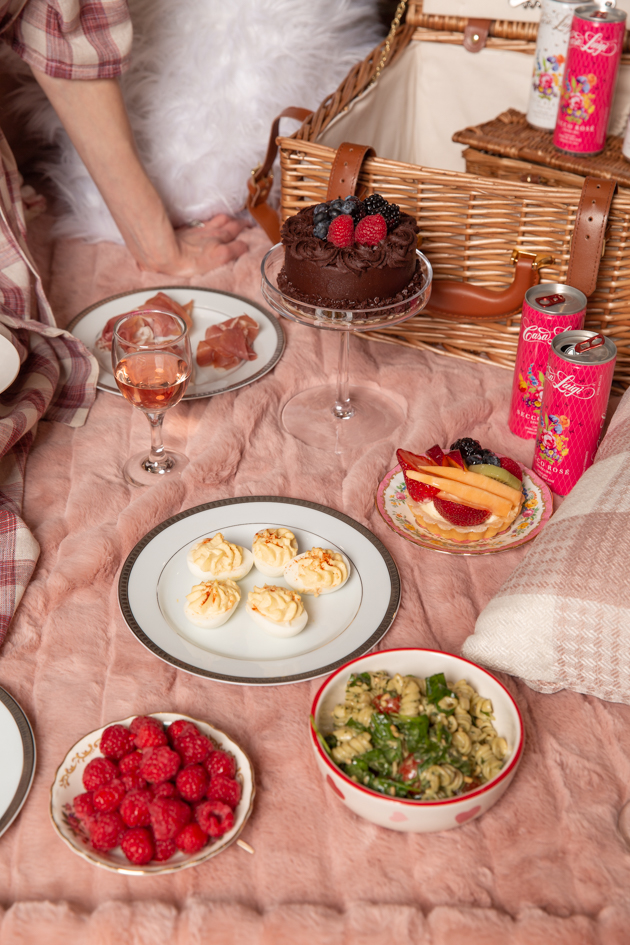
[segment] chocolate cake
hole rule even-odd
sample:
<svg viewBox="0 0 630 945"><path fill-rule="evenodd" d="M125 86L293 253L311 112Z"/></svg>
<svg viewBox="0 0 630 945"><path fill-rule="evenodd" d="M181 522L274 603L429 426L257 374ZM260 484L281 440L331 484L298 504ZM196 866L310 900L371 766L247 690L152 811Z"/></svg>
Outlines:
<svg viewBox="0 0 630 945"><path fill-rule="evenodd" d="M281 236L285 249L285 262L278 278L278 286L284 294L308 304L345 309L376 307L401 301L415 292L422 280L416 257L417 225L414 218L399 211L397 206L388 203L378 195L373 195L364 202L354 197L306 208L288 219L282 227Z"/></svg>

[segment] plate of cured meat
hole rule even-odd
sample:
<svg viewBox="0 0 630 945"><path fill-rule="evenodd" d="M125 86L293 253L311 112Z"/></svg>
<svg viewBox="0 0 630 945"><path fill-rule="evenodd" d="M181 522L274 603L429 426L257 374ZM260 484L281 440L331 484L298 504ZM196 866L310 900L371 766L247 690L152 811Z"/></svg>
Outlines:
<svg viewBox="0 0 630 945"><path fill-rule="evenodd" d="M165 286L115 295L83 310L68 326L68 330L82 341L98 360L100 371L97 385L99 389L120 395L111 366L111 345L115 321L126 313L138 312L138 333L146 332L141 309L155 309L180 315L189 327L194 363L193 376L183 400L192 400L234 390L252 383L273 369L283 353L285 342L282 326L274 316L248 299L230 293L197 287Z"/></svg>

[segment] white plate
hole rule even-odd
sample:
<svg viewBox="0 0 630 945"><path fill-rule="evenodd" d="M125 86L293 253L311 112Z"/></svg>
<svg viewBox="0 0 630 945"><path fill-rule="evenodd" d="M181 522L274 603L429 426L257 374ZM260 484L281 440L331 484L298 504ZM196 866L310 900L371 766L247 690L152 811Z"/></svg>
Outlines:
<svg viewBox="0 0 630 945"><path fill-rule="evenodd" d="M202 505L183 512L157 526L136 545L123 566L119 582L119 600L123 617L140 642L163 660L190 673L231 683L273 685L299 681L327 674L348 660L369 651L386 634L397 612L400 600L400 579L394 560L379 540L365 527L335 510L302 500L273 497L242 497ZM203 630L190 623L184 615L185 596L199 580L190 573L185 560L191 545L219 531L231 542L251 548L255 533L264 527L289 527L296 536L299 553L317 545L342 551L351 562L351 575L342 589L316 598L304 594L302 599L310 618L304 631L295 637L281 639L269 635L246 615L247 592L254 586L273 583L287 586L283 580L266 577L254 568L239 584L243 594L237 610L227 623L215 630Z"/></svg>
<svg viewBox="0 0 630 945"><path fill-rule="evenodd" d="M13 343L0 332L0 392L6 390L13 382L19 373L20 367L20 360L18 352Z"/></svg>
<svg viewBox="0 0 630 945"><path fill-rule="evenodd" d="M257 356L256 360L243 362L228 371L209 367L201 368L195 364L194 383L189 384L184 400L196 399L234 390L250 384L272 370L283 353L285 342L283 330L278 320L263 308L244 298L230 293L195 287L160 286L140 291L122 293L104 300L84 310L66 328L84 343L99 361L100 369L97 388L120 396L112 371L110 352L95 348L95 342L109 318L131 311L161 291L167 294L175 301L183 305L194 300L193 326L190 335L194 358L199 341L203 339L206 329L225 320L245 314L253 318L259 325L259 333L253 346Z"/></svg>
<svg viewBox="0 0 630 945"><path fill-rule="evenodd" d="M6 831L19 812L25 801L30 789L34 775L36 754L34 737L29 721L18 704L4 689L0 688L0 745L2 753L2 763L0 767L0 836Z"/></svg>
<svg viewBox="0 0 630 945"><path fill-rule="evenodd" d="M119 847L107 852L101 852L93 849L88 840L74 828L68 817L74 798L85 791L82 781L83 772L88 761L100 756L100 739L105 728L114 724L128 725L135 716L116 722L110 722L105 726L84 736L68 752L58 769L51 789L50 804L50 815L56 831L72 850L93 864L115 872L137 875L172 873L201 863L221 853L236 840L243 829L251 813L255 791L254 775L250 760L237 743L222 732L203 721L174 713L159 712L150 714L167 724L179 719L186 719L192 722L224 750L235 756L237 768L236 775L241 784L242 791L241 798L235 812L234 825L225 835L195 854L187 855L179 851L167 861L135 866L126 857Z"/></svg>

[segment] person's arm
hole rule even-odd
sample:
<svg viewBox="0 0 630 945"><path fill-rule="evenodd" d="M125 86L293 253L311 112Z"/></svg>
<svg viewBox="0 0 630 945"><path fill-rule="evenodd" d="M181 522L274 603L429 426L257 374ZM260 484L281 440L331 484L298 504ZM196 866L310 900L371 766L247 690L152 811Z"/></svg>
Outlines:
<svg viewBox="0 0 630 945"><path fill-rule="evenodd" d="M141 269L155 271L177 276L192 276L220 266L240 256L248 247L236 238L246 224L223 214L216 216L202 227L173 229L161 199L147 176L139 158L119 85L117 79L71 80L51 77L32 67L35 77L52 104L76 149L102 195L128 247Z"/></svg>

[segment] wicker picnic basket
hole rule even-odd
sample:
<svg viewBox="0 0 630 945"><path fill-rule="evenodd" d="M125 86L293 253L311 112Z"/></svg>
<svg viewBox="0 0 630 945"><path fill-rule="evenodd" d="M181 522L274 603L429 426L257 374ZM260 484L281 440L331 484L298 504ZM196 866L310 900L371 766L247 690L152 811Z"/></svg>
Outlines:
<svg viewBox="0 0 630 945"><path fill-rule="evenodd" d="M540 276L542 282L565 282L571 254L571 240L580 204L580 191L571 187L555 188L483 178L465 173L427 168L379 157L366 157L359 172L357 191L380 194L418 219L422 249L432 263L435 281L450 280L501 290L513 283L513 251L533 254L545 263ZM280 220L284 220L304 207L326 200L336 149L317 142L324 131L359 99L378 93L380 72L400 59L416 31L414 23L395 24L395 31L345 78L344 82L308 117L293 135L275 139L280 152L281 180ZM425 312L393 328L361 333L362 337L474 361L488 361L508 369L513 369L520 325L519 310L495 319L456 319L431 314L431 301ZM614 384L618 390L630 386L630 196L625 191L613 197L596 287L589 298L586 327L611 335L619 350ZM250 186L250 207L270 189L270 175L255 171Z"/></svg>

